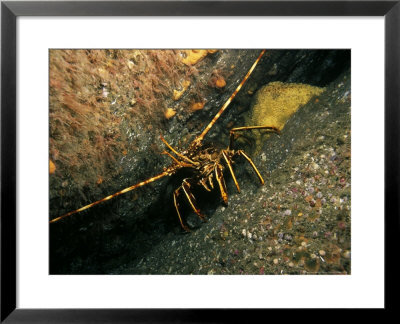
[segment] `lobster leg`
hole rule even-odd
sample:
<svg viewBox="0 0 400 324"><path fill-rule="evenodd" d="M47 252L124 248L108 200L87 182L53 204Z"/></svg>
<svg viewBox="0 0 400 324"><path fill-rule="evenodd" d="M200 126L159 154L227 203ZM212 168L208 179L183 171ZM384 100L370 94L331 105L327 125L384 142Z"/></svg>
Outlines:
<svg viewBox="0 0 400 324"><path fill-rule="evenodd" d="M201 214L200 210L196 205L196 201L194 196L191 192L190 190L190 186L189 182L185 179L184 179L182 184L182 188L191 206L194 211L199 217L203 222L205 220L205 216Z"/></svg>
<svg viewBox="0 0 400 324"><path fill-rule="evenodd" d="M251 159L244 151L240 150L237 151L238 154L243 156L250 164L257 175L262 185L263 183L264 185L264 179L262 177L260 173Z"/></svg>
<svg viewBox="0 0 400 324"><path fill-rule="evenodd" d="M223 176L222 168L220 164L216 164L214 169L215 171L216 178L220 188L222 198L225 204L228 204L228 198L227 191L225 183Z"/></svg>
<svg viewBox="0 0 400 324"><path fill-rule="evenodd" d="M274 132L278 134L280 133L279 129L273 126L243 126L245 127L240 127L234 128L230 130L230 143L228 149L232 149L233 148L233 144L235 137L235 132L240 131L250 130L255 129L264 129L268 131Z"/></svg>
<svg viewBox="0 0 400 324"><path fill-rule="evenodd" d="M199 182L207 191L211 192L211 190L208 186L206 182L207 179L205 178L199 181Z"/></svg>
<svg viewBox="0 0 400 324"><path fill-rule="evenodd" d="M235 175L233 171L232 165L230 160L231 159L227 157L230 155L225 154L228 152L226 151L222 151L222 154L224 158L229 169L235 184L239 193L240 193L240 188Z"/></svg>
<svg viewBox="0 0 400 324"><path fill-rule="evenodd" d="M211 172L208 178L209 183L212 189L214 189L214 186L212 178L213 174Z"/></svg>
<svg viewBox="0 0 400 324"><path fill-rule="evenodd" d="M174 205L176 209L179 219L180 223L182 227L185 231L190 232L189 228L183 223L182 218L179 211L179 205L177 199L179 195L179 190L183 187L180 187L174 191L173 195L174 201Z"/></svg>

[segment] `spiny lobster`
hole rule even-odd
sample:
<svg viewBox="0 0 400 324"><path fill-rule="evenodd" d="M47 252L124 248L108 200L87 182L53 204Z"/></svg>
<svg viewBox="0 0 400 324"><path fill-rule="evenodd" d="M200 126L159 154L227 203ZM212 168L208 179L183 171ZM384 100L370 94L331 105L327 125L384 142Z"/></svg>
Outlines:
<svg viewBox="0 0 400 324"><path fill-rule="evenodd" d="M247 160L255 172L261 183L264 184L264 180L251 158L242 150L237 150L233 149L233 145L236 132L255 129L262 129L279 134L279 130L273 126L247 126L234 128L230 130L230 142L226 149L219 150L212 146L205 146L202 142L204 137L213 126L235 97L249 77L264 54L266 50L262 50L260 54L236 89L207 126L200 135L197 136L189 146L187 150L180 152L174 148L160 135L160 139L171 152L166 151L162 152L168 156L175 162L171 165L164 168L163 172L157 175L80 208L67 213L51 220L50 223L54 223L64 218L80 212L125 193L160 179L166 176L170 176L176 173L179 169L186 168L192 169L194 176L183 179L182 184L174 191L173 196L174 205L182 228L186 231L190 231L188 227L184 222L180 214L178 199L182 192L187 199L191 207L201 220L206 219L197 206L196 200L190 189L194 186L201 186L206 190L211 192L214 187L214 179L216 180L224 203L227 204L228 200L227 188L223 176L224 166L221 161L224 161L229 170L239 194L240 188L232 167L234 156L242 156Z"/></svg>

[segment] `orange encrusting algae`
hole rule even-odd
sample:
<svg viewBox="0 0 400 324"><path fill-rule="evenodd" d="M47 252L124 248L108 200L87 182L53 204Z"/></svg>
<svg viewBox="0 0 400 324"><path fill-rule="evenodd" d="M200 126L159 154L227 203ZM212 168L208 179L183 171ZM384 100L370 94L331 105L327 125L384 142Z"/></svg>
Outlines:
<svg viewBox="0 0 400 324"><path fill-rule="evenodd" d="M50 160L49 163L49 173L52 174L55 172L56 168L55 164Z"/></svg>
<svg viewBox="0 0 400 324"><path fill-rule="evenodd" d="M194 49L192 50L185 50L186 57L181 59L182 63L183 63L187 65L194 65L204 59L208 54L212 54L218 51L216 50L206 50Z"/></svg>
<svg viewBox="0 0 400 324"><path fill-rule="evenodd" d="M165 118L168 119L172 118L174 115L175 117L176 111L172 108L167 108L164 113Z"/></svg>
<svg viewBox="0 0 400 324"><path fill-rule="evenodd" d="M203 102L196 102L191 105L191 110L194 111L200 110L204 108L205 103Z"/></svg>
<svg viewBox="0 0 400 324"><path fill-rule="evenodd" d="M224 78L220 77L222 78L217 79L215 83L215 86L218 88L222 88L226 86L226 80L225 82Z"/></svg>

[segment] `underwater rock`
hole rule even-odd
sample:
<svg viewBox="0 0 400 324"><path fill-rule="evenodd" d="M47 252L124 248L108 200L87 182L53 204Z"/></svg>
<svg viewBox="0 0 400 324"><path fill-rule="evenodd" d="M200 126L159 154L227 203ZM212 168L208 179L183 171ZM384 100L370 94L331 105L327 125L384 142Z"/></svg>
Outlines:
<svg viewBox="0 0 400 324"><path fill-rule="evenodd" d="M346 175L346 179L350 179L350 161L346 159L330 160L329 156L342 154L350 143L350 101L342 102L337 101L345 92L350 91L350 78L348 72L334 82L321 94L319 102L311 101L297 110L287 122L280 137L272 137L266 141L262 148L268 158L263 162L261 155L253 155L254 162L262 175L267 177L264 187L257 184L254 174L239 162L233 166L241 188L241 194L237 193L231 180L228 186L229 203L227 207L215 209L212 213L207 215L208 222L200 225L188 235L179 236L172 234L165 236L159 244L150 250L141 262L125 259L126 263L119 268L120 273L127 274L313 274L351 274L350 261L350 210L351 202L350 195L340 183L341 175ZM318 208L309 206L308 197L310 193L317 197L347 197L341 199L327 201ZM347 225L343 231L337 224L338 219ZM319 169L312 168L312 163L318 163ZM337 144L337 138L344 138L343 142ZM328 172L335 167L335 173ZM314 139L323 138L322 142Z"/></svg>

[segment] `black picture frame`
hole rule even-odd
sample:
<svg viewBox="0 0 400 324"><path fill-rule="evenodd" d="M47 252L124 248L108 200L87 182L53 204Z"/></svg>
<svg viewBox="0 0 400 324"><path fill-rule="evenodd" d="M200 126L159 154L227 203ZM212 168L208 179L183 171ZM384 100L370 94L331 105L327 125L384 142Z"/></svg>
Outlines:
<svg viewBox="0 0 400 324"><path fill-rule="evenodd" d="M400 149L399 144L400 62L400 0L394 1L154 1L100 1L83 2L45 1L5 1L1 3L1 322L12 323L86 323L90 322L113 323L142 322L232 322L239 318L237 313L252 312L251 316L263 316L255 313L266 310L218 310L157 309L16 309L16 161L16 43L17 39L16 20L18 16L384 16L385 24L385 188L385 310L396 308L394 293L399 281L393 264L398 254L398 244L392 243L393 238L399 238L399 161ZM370 132L374 131L373 124Z"/></svg>

